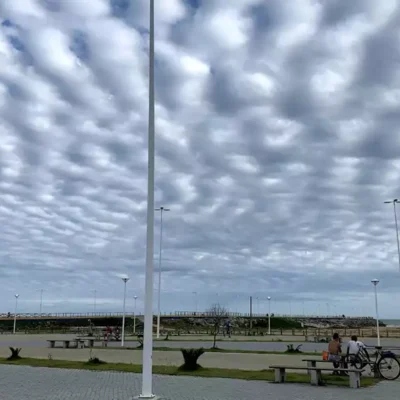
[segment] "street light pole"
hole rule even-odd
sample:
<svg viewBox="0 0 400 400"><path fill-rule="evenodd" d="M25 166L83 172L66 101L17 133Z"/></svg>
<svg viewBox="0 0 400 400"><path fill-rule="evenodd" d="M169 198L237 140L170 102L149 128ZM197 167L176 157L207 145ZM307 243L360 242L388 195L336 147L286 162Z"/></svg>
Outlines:
<svg viewBox="0 0 400 400"><path fill-rule="evenodd" d="M170 209L164 207L160 207L160 208L155 209L155 211L160 211L160 234L159 253L159 257L158 290L158 302L157 323L157 339L159 339L160 335L160 327L161 305L161 272L162 250L162 244L163 222L163 212L166 211L170 211Z"/></svg>
<svg viewBox="0 0 400 400"><path fill-rule="evenodd" d="M271 335L271 297L269 296L267 297L269 306L268 319L268 335Z"/></svg>
<svg viewBox="0 0 400 400"><path fill-rule="evenodd" d="M125 331L125 315L126 297L126 285L129 278L125 277L126 278L122 278L122 279L124 283L124 289L123 308L123 315L122 326L122 330L121 347L125 346L124 345Z"/></svg>
<svg viewBox="0 0 400 400"><path fill-rule="evenodd" d="M135 335L136 331L136 303L138 295L137 297L135 294L134 299L134 328L133 332Z"/></svg>
<svg viewBox="0 0 400 400"><path fill-rule="evenodd" d="M15 304L14 321L13 330L13 334L16 334L16 328L17 312L18 300L19 294L15 294Z"/></svg>
<svg viewBox="0 0 400 400"><path fill-rule="evenodd" d="M193 293L195 297L195 311L197 314L198 310L198 306L197 297L197 293L195 290Z"/></svg>
<svg viewBox="0 0 400 400"><path fill-rule="evenodd" d="M400 203L398 199L395 199L391 201L386 201L383 203L388 204L394 203L393 204L394 215L395 223L396 234L397 244L398 256L399 272L400 270L400 245L399 238L398 225L396 208L396 204Z"/></svg>
<svg viewBox="0 0 400 400"><path fill-rule="evenodd" d="M380 334L379 319L378 306L377 287L379 281L378 279L374 279L370 282L372 282L374 286L375 300L376 317L377 333L377 346L380 346Z"/></svg>
<svg viewBox="0 0 400 400"><path fill-rule="evenodd" d="M43 293L44 289L40 289L40 314L38 315L42 316L42 312L43 298Z"/></svg>
<svg viewBox="0 0 400 400"><path fill-rule="evenodd" d="M93 302L94 310L94 314L96 313L97 299L97 290L95 289L93 290L94 294L94 304Z"/></svg>
<svg viewBox="0 0 400 400"><path fill-rule="evenodd" d="M145 307L143 341L142 366L142 391L139 397L145 399L151 399L155 397L152 391L152 378L153 328L153 278L154 236L154 181L155 159L155 98L154 75L154 0L150 0L149 37L149 103L148 126L148 177L147 200L147 222L146 245L146 263L145 286Z"/></svg>

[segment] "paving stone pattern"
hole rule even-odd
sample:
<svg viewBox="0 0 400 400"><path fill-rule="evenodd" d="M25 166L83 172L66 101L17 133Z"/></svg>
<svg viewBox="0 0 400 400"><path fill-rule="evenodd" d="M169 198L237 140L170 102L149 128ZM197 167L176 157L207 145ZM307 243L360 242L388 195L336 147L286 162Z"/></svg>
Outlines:
<svg viewBox="0 0 400 400"><path fill-rule="evenodd" d="M384 382L373 388L354 390L343 388L312 387L307 385L284 384L283 385L257 381L248 381L224 379L161 376L154 376L154 391L161 399L168 400L303 400L355 400L400 399L400 382ZM16 399L21 400L131 400L140 393L141 385L141 375L128 373L108 372L98 372L12 366L1 365L0 370L0 400Z"/></svg>

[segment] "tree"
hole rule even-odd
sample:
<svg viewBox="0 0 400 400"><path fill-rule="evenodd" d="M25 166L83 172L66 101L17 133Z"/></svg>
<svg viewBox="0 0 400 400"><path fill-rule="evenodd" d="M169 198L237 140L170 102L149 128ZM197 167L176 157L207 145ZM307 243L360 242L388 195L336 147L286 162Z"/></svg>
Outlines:
<svg viewBox="0 0 400 400"><path fill-rule="evenodd" d="M219 304L215 304L211 306L207 312L207 316L210 322L211 326L211 335L212 333L214 339L213 342L213 349L217 349L216 343L217 339L217 335L219 334L221 330L221 326L226 319L228 318L228 312L224 307Z"/></svg>

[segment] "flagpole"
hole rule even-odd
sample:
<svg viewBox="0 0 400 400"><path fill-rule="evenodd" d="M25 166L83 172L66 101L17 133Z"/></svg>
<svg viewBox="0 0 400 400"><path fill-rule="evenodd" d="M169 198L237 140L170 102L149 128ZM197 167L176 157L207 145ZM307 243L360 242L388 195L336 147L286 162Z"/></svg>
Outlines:
<svg viewBox="0 0 400 400"><path fill-rule="evenodd" d="M153 299L154 237L154 181L155 159L155 99L154 76L154 0L150 0L150 31L149 39L150 43L149 48L149 103L148 126L148 182L147 205L147 227L146 250L145 298L145 304L143 352L142 385L142 391L139 398L146 399L152 399L155 397L152 391L152 363L153 341Z"/></svg>

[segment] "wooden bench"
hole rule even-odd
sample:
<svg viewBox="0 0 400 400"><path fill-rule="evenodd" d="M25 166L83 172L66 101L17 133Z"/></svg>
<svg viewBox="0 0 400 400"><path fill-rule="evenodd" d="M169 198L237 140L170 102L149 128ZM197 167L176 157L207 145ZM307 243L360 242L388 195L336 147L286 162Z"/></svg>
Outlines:
<svg viewBox="0 0 400 400"><path fill-rule="evenodd" d="M275 383L284 383L286 380L286 370L306 370L310 372L311 381L311 385L319 386L323 384L322 375L322 371L339 372L347 372L349 375L349 384L350 388L360 388L361 374L363 370L343 368L339 368L311 367L306 366L302 367L283 365L272 365L268 367L275 370Z"/></svg>

